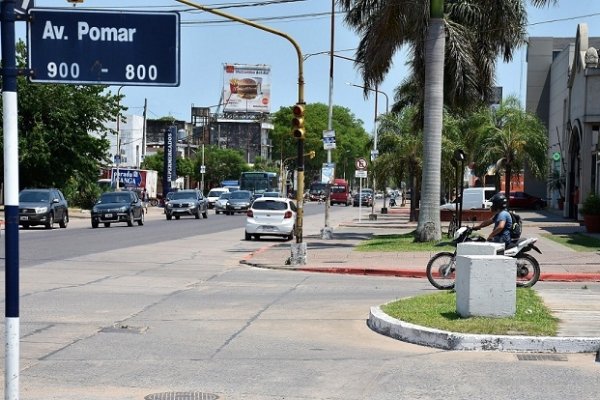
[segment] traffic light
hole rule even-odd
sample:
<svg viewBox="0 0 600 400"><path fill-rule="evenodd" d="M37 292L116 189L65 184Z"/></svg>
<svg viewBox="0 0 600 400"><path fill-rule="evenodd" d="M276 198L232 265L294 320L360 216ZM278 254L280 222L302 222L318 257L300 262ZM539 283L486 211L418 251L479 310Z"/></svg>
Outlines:
<svg viewBox="0 0 600 400"><path fill-rule="evenodd" d="M297 104L293 107L292 130L292 134L295 138L300 140L304 140L305 136L304 119L304 106L301 104Z"/></svg>
<svg viewBox="0 0 600 400"><path fill-rule="evenodd" d="M305 155L307 155L309 159L313 159L315 157L316 153L314 150L309 152Z"/></svg>

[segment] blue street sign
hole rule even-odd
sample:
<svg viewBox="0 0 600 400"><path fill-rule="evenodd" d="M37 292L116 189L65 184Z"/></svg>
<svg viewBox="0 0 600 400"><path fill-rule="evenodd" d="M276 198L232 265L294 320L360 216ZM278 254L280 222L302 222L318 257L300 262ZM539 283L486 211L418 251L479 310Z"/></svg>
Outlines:
<svg viewBox="0 0 600 400"><path fill-rule="evenodd" d="M30 78L31 82L54 83L159 86L178 86L180 78L180 20L178 12L144 12L56 9L33 8L29 11L28 36L29 68L33 74Z"/></svg>

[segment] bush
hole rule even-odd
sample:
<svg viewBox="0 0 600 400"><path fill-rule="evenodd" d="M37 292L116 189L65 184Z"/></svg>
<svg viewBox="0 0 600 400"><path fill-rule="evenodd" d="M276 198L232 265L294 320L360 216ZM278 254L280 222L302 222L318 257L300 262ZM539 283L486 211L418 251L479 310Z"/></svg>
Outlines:
<svg viewBox="0 0 600 400"><path fill-rule="evenodd" d="M600 215L600 196L594 193L590 193L584 201L580 210L581 214L586 215Z"/></svg>
<svg viewBox="0 0 600 400"><path fill-rule="evenodd" d="M102 192L100 188L95 182L90 183L88 182L78 182L74 179L71 179L63 190L63 192L68 201L70 207L78 207L84 209L91 209Z"/></svg>

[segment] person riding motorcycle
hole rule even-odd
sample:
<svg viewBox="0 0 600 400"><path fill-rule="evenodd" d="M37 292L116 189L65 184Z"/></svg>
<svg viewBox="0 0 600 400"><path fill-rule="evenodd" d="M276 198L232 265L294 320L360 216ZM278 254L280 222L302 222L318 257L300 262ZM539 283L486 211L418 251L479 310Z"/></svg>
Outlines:
<svg viewBox="0 0 600 400"><path fill-rule="evenodd" d="M494 228L487 238L488 241L503 243L507 246L511 241L511 229L513 221L510 214L507 210L508 202L504 194L498 193L489 200L492 202L491 210L495 215L491 218L482 222L477 226L472 229L477 230L492 224L494 224Z"/></svg>

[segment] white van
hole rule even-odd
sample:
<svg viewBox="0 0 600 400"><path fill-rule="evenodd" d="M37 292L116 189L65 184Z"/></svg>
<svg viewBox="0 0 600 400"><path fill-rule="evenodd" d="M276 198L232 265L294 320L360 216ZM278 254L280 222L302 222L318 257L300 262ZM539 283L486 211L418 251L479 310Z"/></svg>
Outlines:
<svg viewBox="0 0 600 400"><path fill-rule="evenodd" d="M472 188L467 188L463 189L463 202L462 209L465 210L471 209L490 208L492 204L490 200L498 191L494 187L476 187ZM456 210L456 202L448 203L441 206L441 210L450 210L452 211Z"/></svg>
<svg viewBox="0 0 600 400"><path fill-rule="evenodd" d="M228 188L214 188L209 191L207 195L208 205L209 208L213 208L215 203L219 198L222 193L230 192Z"/></svg>

